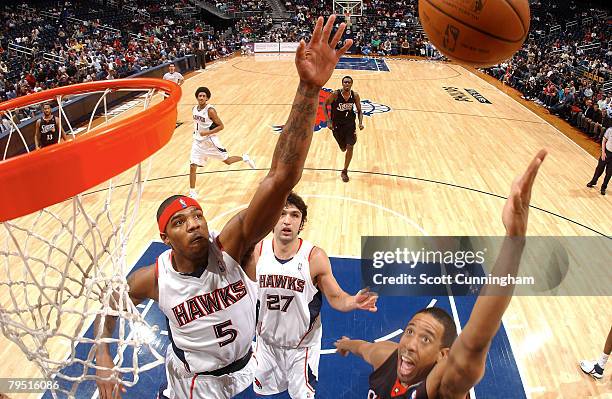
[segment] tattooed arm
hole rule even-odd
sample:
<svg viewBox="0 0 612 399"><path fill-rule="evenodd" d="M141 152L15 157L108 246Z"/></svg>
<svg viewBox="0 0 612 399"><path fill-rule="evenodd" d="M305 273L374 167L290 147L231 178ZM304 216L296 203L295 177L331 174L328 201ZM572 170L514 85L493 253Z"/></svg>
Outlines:
<svg viewBox="0 0 612 399"><path fill-rule="evenodd" d="M335 34L331 37L335 16L331 15L324 27L322 17L318 18L310 41L307 45L302 39L297 49L295 61L300 80L290 114L276 145L269 173L260 184L247 209L239 213L231 219L221 232L219 240L225 251L236 260L240 260L248 248L266 236L276 223L285 204L287 196L300 179L306 158L311 142L320 89L329 79L339 59L352 45L352 41L348 39L341 49L335 50L337 44L341 38L345 28L345 23L340 24ZM254 278L254 267L246 271L250 278Z"/></svg>

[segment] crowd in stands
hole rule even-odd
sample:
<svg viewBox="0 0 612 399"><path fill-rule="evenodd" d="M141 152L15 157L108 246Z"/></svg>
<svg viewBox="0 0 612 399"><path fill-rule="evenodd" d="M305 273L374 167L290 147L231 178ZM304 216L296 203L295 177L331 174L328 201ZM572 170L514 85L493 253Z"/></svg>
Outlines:
<svg viewBox="0 0 612 399"><path fill-rule="evenodd" d="M524 98L531 100L574 125L597 141L601 141L603 134L608 127L612 126L612 85L603 85L612 79L612 36L606 10L589 7L589 3L572 1L563 3L549 0L541 0L531 5L532 16L531 35L523 47L511 60L486 70L488 73L521 92Z"/></svg>
<svg viewBox="0 0 612 399"><path fill-rule="evenodd" d="M48 88L80 82L124 77L194 52L200 38L205 40L208 60L226 56L252 42L296 42L308 35L317 16L333 13L333 2L326 0L282 0L291 17L283 21L274 20L267 0L238 0L212 1L222 10L229 13L243 12L243 17L235 19L233 28L221 34L206 26L197 18L179 12L188 5L187 0L138 0L120 11L86 0L71 0L60 7L57 0L44 0L35 3L0 7L0 101ZM605 11L592 7L588 1L531 0L532 22L529 38L522 49L509 61L485 71L522 92L525 98L532 100L576 125L597 140L612 122L611 88L602 84L612 79L611 29ZM346 35L355 41L350 53L368 55L407 55L443 58L427 39L418 23L417 0L363 0L362 16L352 16Z"/></svg>
<svg viewBox="0 0 612 399"><path fill-rule="evenodd" d="M354 45L350 52L354 54L369 55L402 55L425 56L433 58L441 58L441 56L429 42L418 24L417 0L399 0L395 1L377 0L364 0L362 9L357 8L352 12L351 23L347 31L347 35L354 40ZM292 20L285 31L276 35L284 39L283 32L287 38L299 37L309 31L311 22L319 15L330 15L333 11L333 2L322 0L286 0L285 6L292 14Z"/></svg>
<svg viewBox="0 0 612 399"><path fill-rule="evenodd" d="M271 10L269 3L265 0L230 0L226 1L216 1L215 6L220 10L225 13L232 15L236 13L258 13L267 12Z"/></svg>
<svg viewBox="0 0 612 399"><path fill-rule="evenodd" d="M202 36L205 40L209 60L231 54L235 49L235 42L223 40L195 19L182 16L175 11L183 5L181 0L155 1L141 1L142 7L123 8L121 13L91 1L73 0L59 8L54 1L32 5L4 5L0 10L0 101L54 87L89 81L122 78L194 52L194 47Z"/></svg>

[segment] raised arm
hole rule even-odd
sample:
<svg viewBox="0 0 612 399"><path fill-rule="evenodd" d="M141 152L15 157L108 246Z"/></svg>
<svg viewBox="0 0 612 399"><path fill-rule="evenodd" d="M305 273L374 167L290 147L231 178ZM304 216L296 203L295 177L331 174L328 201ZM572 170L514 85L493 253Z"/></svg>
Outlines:
<svg viewBox="0 0 612 399"><path fill-rule="evenodd" d="M317 21L310 41L307 45L302 39L297 49L295 61L300 80L299 84L288 119L278 140L272 159L270 170L259 186L247 209L241 212L225 226L219 236L219 240L226 252L236 260L240 260L246 249L266 236L276 223L285 204L287 196L300 179L311 142L320 89L329 79L339 59L348 49L353 42L349 39L340 50L334 50L344 31L345 23L341 23L335 35L330 39L335 18L333 14L324 26L322 16Z"/></svg>
<svg viewBox="0 0 612 399"><path fill-rule="evenodd" d="M111 370L115 365L107 343L101 342L97 344L96 353L96 365L106 369L96 369L96 377L107 380L96 379L96 381L101 399L121 398L120 391L125 393L125 388L118 385L115 381L111 381L112 377L120 378ZM128 277L129 295L135 306L147 299L158 300L158 294L157 279L155 269L155 264L150 266L141 268ZM94 336L98 339L112 337L116 324L117 316L106 315L103 321L101 316L97 316L94 325ZM111 307L116 311L117 305L116 300L111 302Z"/></svg>
<svg viewBox="0 0 612 399"><path fill-rule="evenodd" d="M464 397L474 385L478 383L484 374L486 358L490 344L501 324L502 317L513 295L514 285L509 284L504 287L497 285L487 285L483 287L472 311L469 321L450 349L447 360L443 365L443 370L434 370L427 378L428 397ZM506 236L491 275L496 276L516 276L525 242L528 220L529 207L533 184L539 168L547 154L545 150L541 150L532 161L524 174L513 182L511 192L502 212L502 219L506 229Z"/></svg>
<svg viewBox="0 0 612 399"><path fill-rule="evenodd" d="M327 255L322 249L315 247L312 254L310 262L310 267L316 279L316 283L325 296L332 308L342 312L346 312L358 309L377 312L376 303L378 298L376 294L371 292L367 289L363 289L353 296L345 292L339 285L332 272L331 264Z"/></svg>

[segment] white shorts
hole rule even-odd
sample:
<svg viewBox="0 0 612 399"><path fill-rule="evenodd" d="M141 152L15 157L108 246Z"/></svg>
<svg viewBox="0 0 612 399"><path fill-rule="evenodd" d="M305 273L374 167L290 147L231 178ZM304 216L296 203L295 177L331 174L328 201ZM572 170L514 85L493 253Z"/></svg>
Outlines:
<svg viewBox="0 0 612 399"><path fill-rule="evenodd" d="M314 346L306 348L291 349L281 348L266 344L263 340L258 337L255 346L254 356L256 360L255 378L253 382L253 389L257 395L273 395L287 390L292 399L310 399L315 397L315 388L318 377L318 369L320 354L320 343Z"/></svg>
<svg viewBox="0 0 612 399"><path fill-rule="evenodd" d="M228 399L237 395L249 387L253 382L254 370L256 366L255 358L252 355L250 360L245 367L238 371L221 376L197 375L187 372L183 363L176 356L169 345L166 355L166 375L168 384L167 388L163 391L164 396L170 399Z"/></svg>
<svg viewBox="0 0 612 399"><path fill-rule="evenodd" d="M208 136L201 140L193 140L190 159L190 163L200 166L204 166L207 162L209 158L220 159L218 160L225 161L229 156L227 151L223 146L217 136Z"/></svg>

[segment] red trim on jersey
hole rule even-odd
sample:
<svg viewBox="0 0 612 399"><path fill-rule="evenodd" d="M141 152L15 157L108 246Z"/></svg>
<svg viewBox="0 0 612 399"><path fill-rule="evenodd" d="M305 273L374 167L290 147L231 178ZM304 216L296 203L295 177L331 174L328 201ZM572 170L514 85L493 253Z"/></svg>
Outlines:
<svg viewBox="0 0 612 399"><path fill-rule="evenodd" d="M258 361L256 357L256 353L258 352L259 340L256 340L256 343L255 350L252 355L253 358L255 359L257 364L258 364Z"/></svg>
<svg viewBox="0 0 612 399"><path fill-rule="evenodd" d="M314 394L315 392L315 391L313 387L309 385L308 378L307 370L308 364L308 349L310 348L306 348L306 352L304 370L304 374L306 387L312 391Z"/></svg>
<svg viewBox="0 0 612 399"><path fill-rule="evenodd" d="M215 239L215 241L222 252L223 250L224 252L224 249L222 245L219 240L219 236L218 235Z"/></svg>
<svg viewBox="0 0 612 399"><path fill-rule="evenodd" d="M312 253L316 247L317 246L313 246L310 251L308 257L308 261L310 262L312 254Z"/></svg>
<svg viewBox="0 0 612 399"><path fill-rule="evenodd" d="M197 377L197 374L195 374L192 379L192 381L190 391L190 399L193 399L193 392L195 384L195 381Z"/></svg>
<svg viewBox="0 0 612 399"><path fill-rule="evenodd" d="M155 268L155 275L157 281L159 278L159 273L158 269L159 257L156 259Z"/></svg>
<svg viewBox="0 0 612 399"><path fill-rule="evenodd" d="M303 243L303 240L301 238L297 238L299 239L299 244L298 248L296 252L296 256L299 251Z"/></svg>
<svg viewBox="0 0 612 399"><path fill-rule="evenodd" d="M405 387L400 383L399 378L396 378L396 380L391 390L390 395L393 399L393 397L397 397L403 395L407 393L408 389L409 388Z"/></svg>
<svg viewBox="0 0 612 399"><path fill-rule="evenodd" d="M308 330L301 339L296 347L296 349L300 347L299 346L301 343L305 338L312 330L315 324L314 321ZM319 315L317 315L317 318L321 316ZM315 320L316 322L316 319Z"/></svg>
<svg viewBox="0 0 612 399"><path fill-rule="evenodd" d="M263 248L263 246L264 242L262 240L260 243L260 247L259 256L261 256Z"/></svg>

